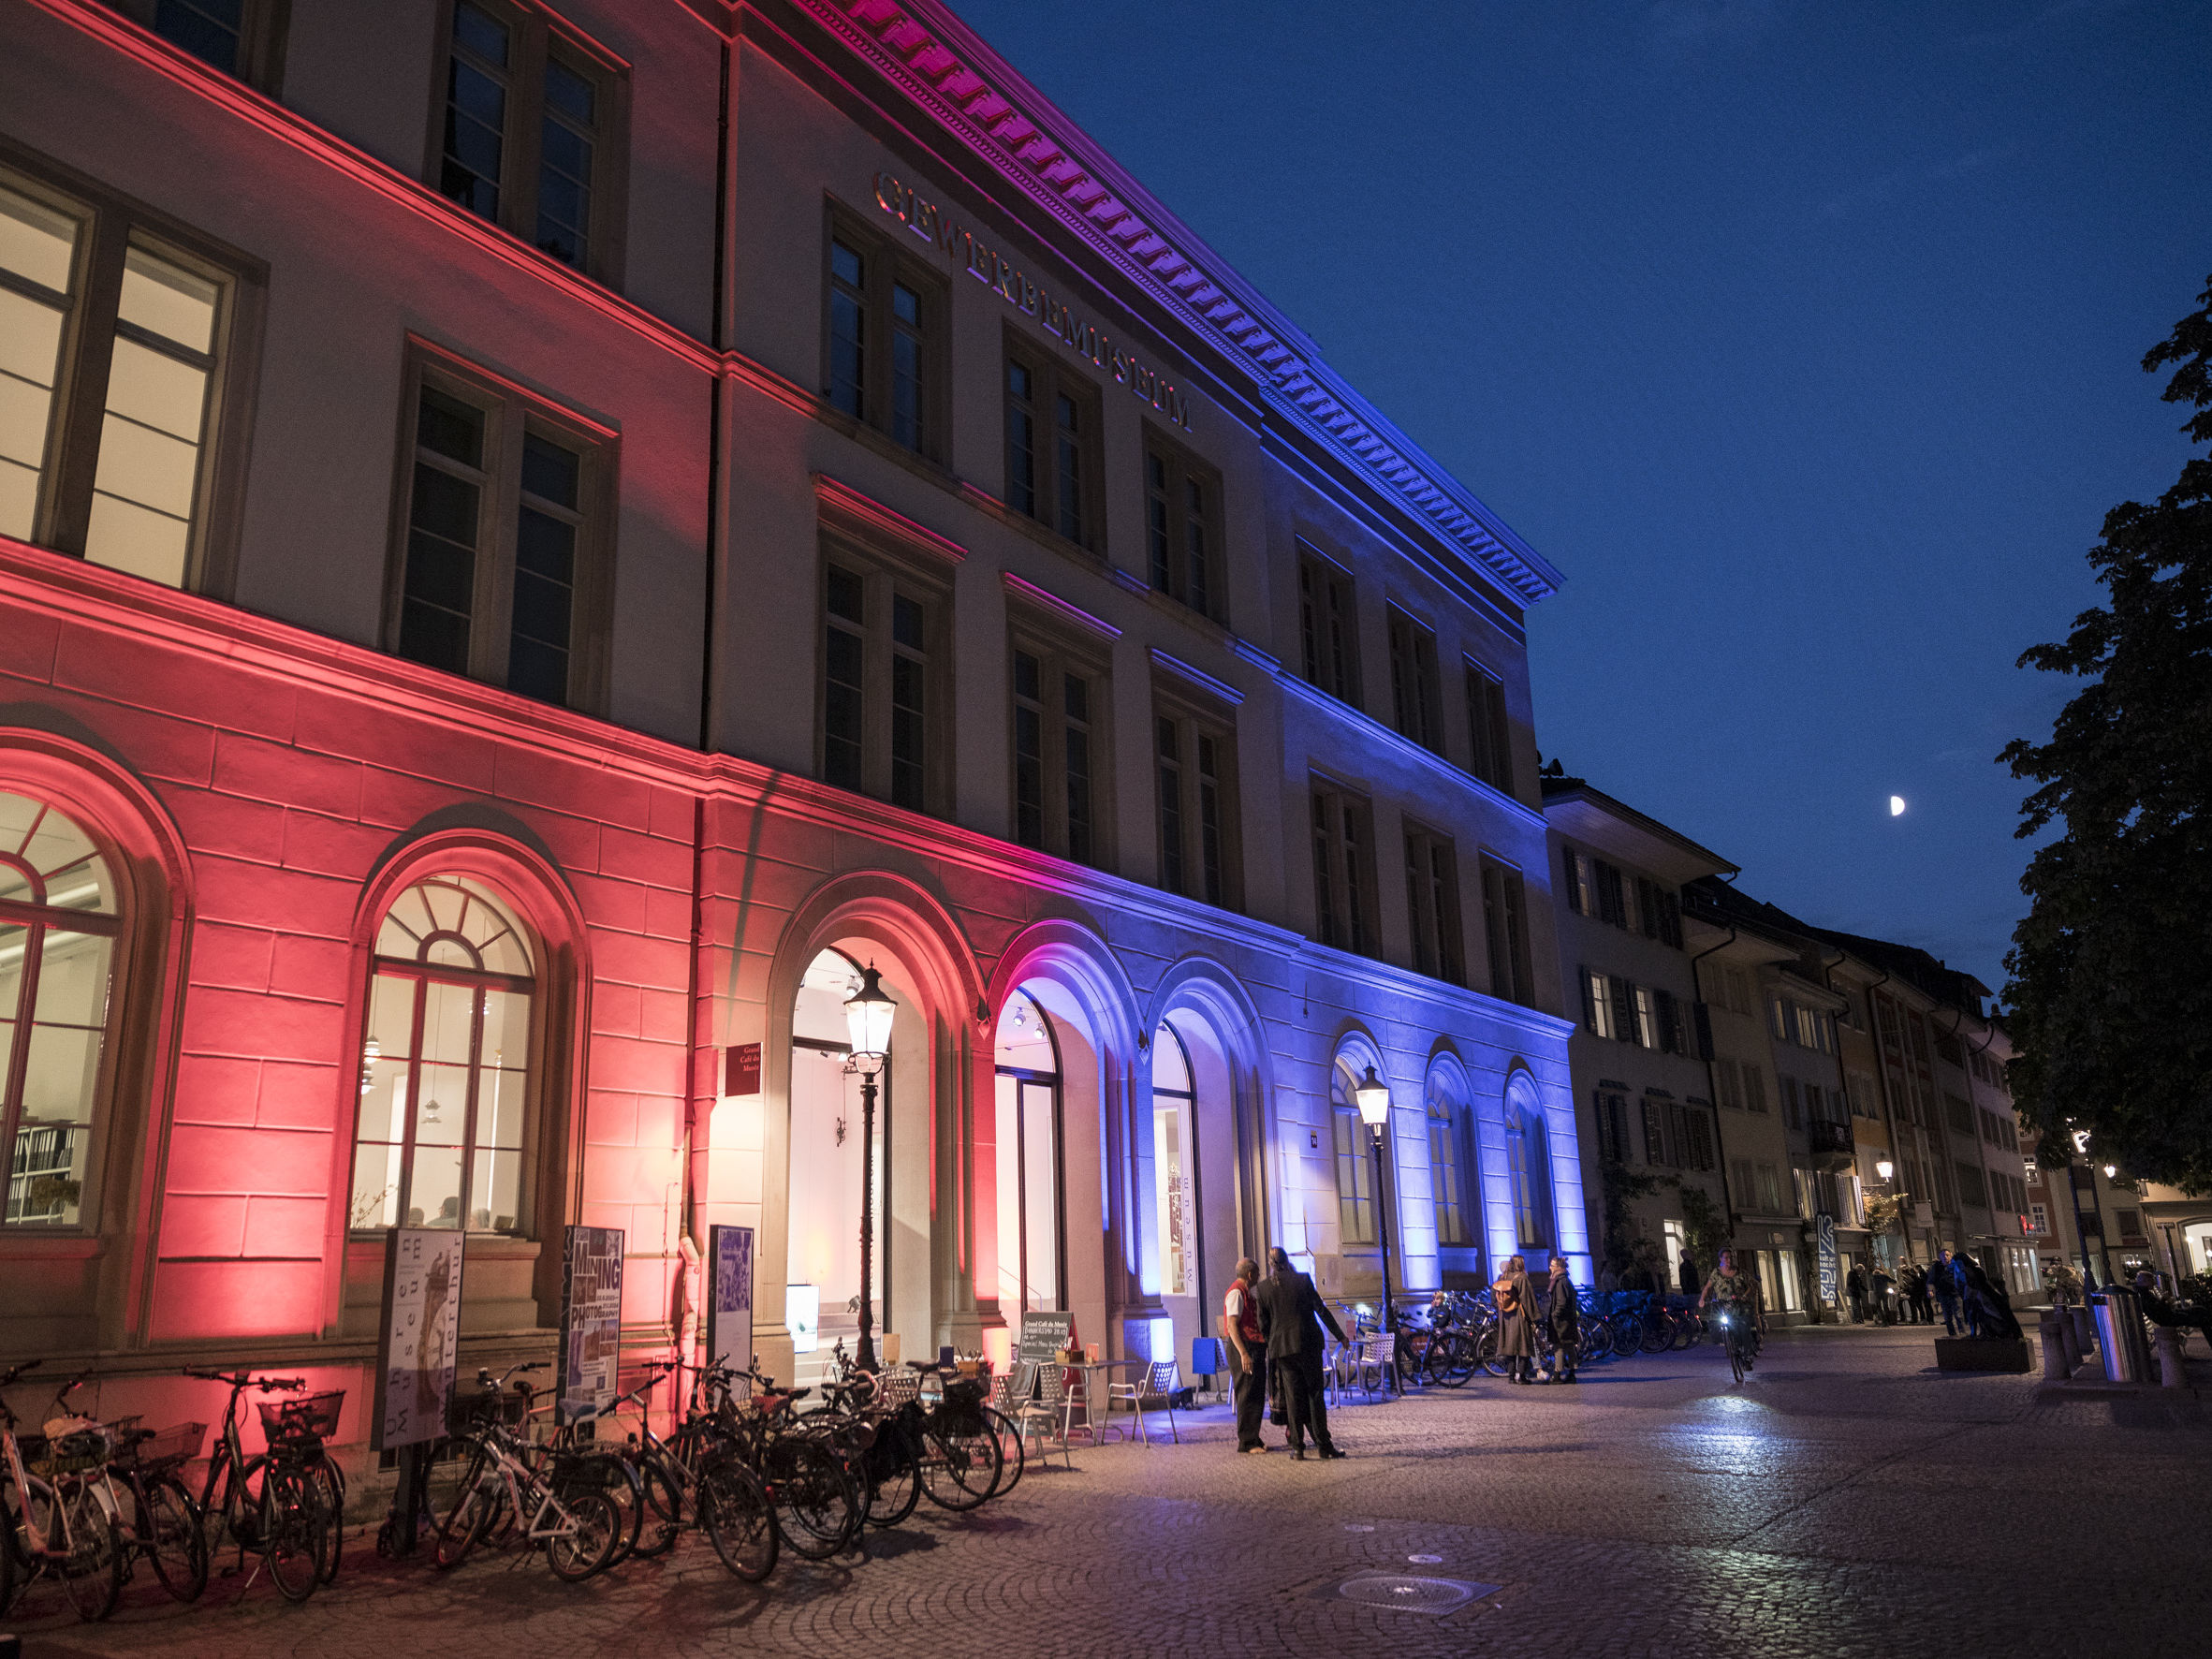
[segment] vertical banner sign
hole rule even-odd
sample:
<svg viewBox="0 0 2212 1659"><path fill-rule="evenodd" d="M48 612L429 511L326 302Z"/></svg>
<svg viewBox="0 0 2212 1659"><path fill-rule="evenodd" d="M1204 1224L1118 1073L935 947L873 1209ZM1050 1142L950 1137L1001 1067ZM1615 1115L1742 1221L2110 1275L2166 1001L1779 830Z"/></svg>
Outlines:
<svg viewBox="0 0 2212 1659"><path fill-rule="evenodd" d="M716 1225L710 1227L708 1257L709 1285L706 1326L707 1365L750 1366L753 1317L754 1229L743 1226Z"/></svg>
<svg viewBox="0 0 2212 1659"><path fill-rule="evenodd" d="M564 1228L558 1414L561 1422L571 1422L611 1402L615 1396L620 1341L624 1230L572 1226Z"/></svg>
<svg viewBox="0 0 2212 1659"><path fill-rule="evenodd" d="M1835 1305L1838 1299L1838 1264L1835 1220L1830 1214L1821 1213L1816 1221L1817 1262L1820 1299L1824 1305Z"/></svg>
<svg viewBox="0 0 2212 1659"><path fill-rule="evenodd" d="M455 1387L458 1319L461 1290L464 1236L459 1229L394 1228L388 1231L375 1402L374 1448L381 1452L436 1439L447 1432L448 1409Z"/></svg>

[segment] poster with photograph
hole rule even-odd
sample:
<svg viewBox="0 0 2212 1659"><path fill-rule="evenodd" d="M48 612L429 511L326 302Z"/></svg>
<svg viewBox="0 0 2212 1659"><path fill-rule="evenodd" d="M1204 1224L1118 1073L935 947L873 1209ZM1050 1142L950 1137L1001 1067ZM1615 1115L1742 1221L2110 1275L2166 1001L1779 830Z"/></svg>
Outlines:
<svg viewBox="0 0 2212 1659"><path fill-rule="evenodd" d="M572 1226L564 1229L560 1338L559 1420L575 1421L608 1405L616 1396L620 1344L624 1230Z"/></svg>
<svg viewBox="0 0 2212 1659"><path fill-rule="evenodd" d="M709 1282L706 1325L707 1364L749 1367L752 1356L754 1252L754 1229L745 1226L716 1225L710 1227L708 1257Z"/></svg>
<svg viewBox="0 0 2212 1659"><path fill-rule="evenodd" d="M379 1453L444 1436L456 1380L456 1359L465 1235L455 1229L394 1228L388 1232L374 1443Z"/></svg>

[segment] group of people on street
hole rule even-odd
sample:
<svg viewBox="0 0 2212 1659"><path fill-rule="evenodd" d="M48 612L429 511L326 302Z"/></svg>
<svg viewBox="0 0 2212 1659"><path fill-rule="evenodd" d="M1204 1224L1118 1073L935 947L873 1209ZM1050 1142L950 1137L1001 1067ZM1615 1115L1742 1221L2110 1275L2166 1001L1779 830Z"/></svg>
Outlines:
<svg viewBox="0 0 2212 1659"><path fill-rule="evenodd" d="M1556 1255L1549 1258L1547 1274L1540 1281L1531 1277L1523 1255L1508 1256L1492 1286L1493 1304L1499 1315L1498 1355L1507 1362L1506 1381L1513 1384L1574 1384L1580 1345L1580 1304L1564 1258ZM1547 1358L1547 1368L1539 1375L1536 1363L1540 1356Z"/></svg>
<svg viewBox="0 0 2212 1659"><path fill-rule="evenodd" d="M1995 1338L2018 1338L2022 1333L2006 1291L1971 1255L1943 1249L1933 1262L1902 1264L1894 1276L1880 1260L1869 1269L1855 1260L1846 1277L1845 1289L1855 1322L1933 1324L1939 1306L1947 1335Z"/></svg>

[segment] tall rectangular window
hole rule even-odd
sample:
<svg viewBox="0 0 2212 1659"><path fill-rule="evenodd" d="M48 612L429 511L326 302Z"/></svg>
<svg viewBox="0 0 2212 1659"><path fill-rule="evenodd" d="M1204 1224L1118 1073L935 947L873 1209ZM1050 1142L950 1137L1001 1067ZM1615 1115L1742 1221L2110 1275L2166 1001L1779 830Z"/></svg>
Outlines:
<svg viewBox="0 0 2212 1659"><path fill-rule="evenodd" d="M1472 771L1478 779L1509 795L1514 792L1511 732L1503 684L1499 678L1470 658L1464 664L1472 749Z"/></svg>
<svg viewBox="0 0 2212 1659"><path fill-rule="evenodd" d="M1310 683L1354 708L1359 707L1356 636L1352 577L1340 568L1311 554L1301 555L1298 571L1300 639L1303 677Z"/></svg>
<svg viewBox="0 0 2212 1659"><path fill-rule="evenodd" d="M1010 337L1005 368L1005 502L1011 508L1077 545L1094 549L1099 539L1094 521L1099 507L1093 484L1100 467L1096 452L1100 426L1096 389L1084 377L1043 353L1017 346Z"/></svg>
<svg viewBox="0 0 2212 1659"><path fill-rule="evenodd" d="M1224 908L1236 908L1241 901L1233 715L1227 711L1171 693L1163 683L1155 683L1153 732L1160 886Z"/></svg>
<svg viewBox="0 0 2212 1659"><path fill-rule="evenodd" d="M1085 863L1103 864L1105 770L1104 720L1107 699L1103 661L1071 652L1044 635L1022 629L1012 650L1012 715L1015 841Z"/></svg>
<svg viewBox="0 0 2212 1659"><path fill-rule="evenodd" d="M1215 620L1225 620L1226 574L1223 560L1220 476L1157 434L1148 431L1144 457L1145 506L1149 583L1156 590Z"/></svg>
<svg viewBox="0 0 2212 1659"><path fill-rule="evenodd" d="M1486 937L1490 976L1490 994L1503 1000L1530 1006L1533 1003L1534 988L1522 872L1485 853L1481 859Z"/></svg>
<svg viewBox="0 0 2212 1659"><path fill-rule="evenodd" d="M112 7L128 15L164 39L217 70L236 78L274 97L278 90L291 0L112 0Z"/></svg>
<svg viewBox="0 0 2212 1659"><path fill-rule="evenodd" d="M900 447L933 460L942 458L945 296L941 279L901 248L841 211L830 215L825 275L822 395L831 408L886 436Z"/></svg>
<svg viewBox="0 0 2212 1659"><path fill-rule="evenodd" d="M244 269L132 213L123 203L86 199L32 178L0 173L0 531L173 587L211 585L236 527L235 492L216 489L237 452L236 436L226 448L212 418L232 369ZM243 429L242 405L227 425Z"/></svg>
<svg viewBox="0 0 2212 1659"><path fill-rule="evenodd" d="M1387 613L1393 721L1398 732L1432 752L1443 753L1442 698L1434 632L1393 606Z"/></svg>
<svg viewBox="0 0 2212 1659"><path fill-rule="evenodd" d="M1570 912L1582 916L1594 916L1596 903L1592 874L1592 861L1589 857L1571 848L1563 848L1562 853L1563 891Z"/></svg>
<svg viewBox="0 0 2212 1659"><path fill-rule="evenodd" d="M828 553L824 563L818 732L820 775L826 781L917 812L943 813L947 774L943 652L939 640L942 595L936 588L841 546Z"/></svg>
<svg viewBox="0 0 2212 1659"><path fill-rule="evenodd" d="M562 706L594 709L604 690L606 561L614 465L612 437L457 363L422 359L414 366L409 424L413 442L398 581L389 614L389 638L398 655Z"/></svg>
<svg viewBox="0 0 2212 1659"><path fill-rule="evenodd" d="M1458 986L1465 984L1455 845L1449 838L1411 824L1404 830L1405 874L1415 971Z"/></svg>
<svg viewBox="0 0 2212 1659"><path fill-rule="evenodd" d="M1584 968L1579 971L1583 1004L1583 1024L1593 1035L1612 1040L1619 1035L1614 1010L1612 976Z"/></svg>
<svg viewBox="0 0 2212 1659"><path fill-rule="evenodd" d="M1366 799L1316 779L1311 796L1312 850L1319 931L1322 944L1357 954L1377 955L1371 811Z"/></svg>
<svg viewBox="0 0 2212 1659"><path fill-rule="evenodd" d="M1376 1240L1370 1137L1356 1110L1336 1106L1331 1114L1340 1210L1340 1242L1347 1245L1374 1243Z"/></svg>
<svg viewBox="0 0 2212 1659"><path fill-rule="evenodd" d="M434 178L441 194L563 262L604 280L611 279L618 212L609 198L622 171L608 158L623 87L623 69L557 22L549 8L517 0L454 0L447 51Z"/></svg>

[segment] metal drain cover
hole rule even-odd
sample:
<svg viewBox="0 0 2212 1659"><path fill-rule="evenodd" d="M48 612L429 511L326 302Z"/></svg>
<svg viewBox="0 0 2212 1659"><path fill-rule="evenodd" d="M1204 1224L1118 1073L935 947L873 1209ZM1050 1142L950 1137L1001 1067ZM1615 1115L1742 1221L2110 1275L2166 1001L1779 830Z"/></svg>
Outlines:
<svg viewBox="0 0 2212 1659"><path fill-rule="evenodd" d="M1339 1587L1340 1596L1369 1606L1435 1615L1448 1614L1500 1587L1454 1579L1399 1574L1370 1574L1352 1578Z"/></svg>

